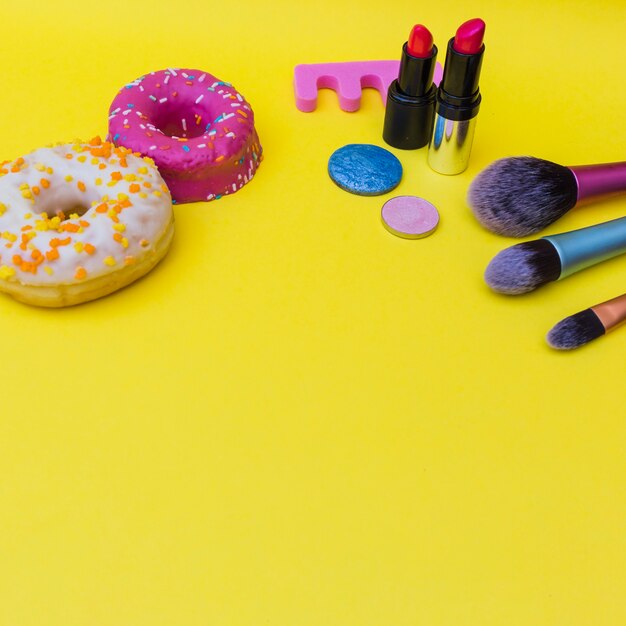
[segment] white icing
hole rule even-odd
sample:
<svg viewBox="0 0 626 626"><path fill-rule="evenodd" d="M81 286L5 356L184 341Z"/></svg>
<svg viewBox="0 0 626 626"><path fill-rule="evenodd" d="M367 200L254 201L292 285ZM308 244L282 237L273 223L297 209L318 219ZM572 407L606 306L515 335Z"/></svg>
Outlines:
<svg viewBox="0 0 626 626"><path fill-rule="evenodd" d="M110 158L91 154L92 149L98 152L99 146L80 143L39 149L16 161L5 163L0 170L0 191L0 247L0 280L18 281L26 285L46 285L78 283L122 269L127 265L140 262L153 248L166 231L172 219L171 197L157 169L150 160L127 153L123 155L128 167L122 167L114 147ZM76 219L69 218L79 206L86 211ZM126 196L131 205L116 212ZM53 219L61 210L67 218L63 221ZM91 255L84 249L87 243L96 248ZM127 179L116 180L111 176L115 171ZM98 212L103 204L107 205L107 212ZM54 245L60 240L65 243L70 238L68 245ZM46 258L46 252L53 257L58 250L58 258ZM79 187L79 181L84 184L84 192ZM35 263L41 253L43 261Z"/></svg>

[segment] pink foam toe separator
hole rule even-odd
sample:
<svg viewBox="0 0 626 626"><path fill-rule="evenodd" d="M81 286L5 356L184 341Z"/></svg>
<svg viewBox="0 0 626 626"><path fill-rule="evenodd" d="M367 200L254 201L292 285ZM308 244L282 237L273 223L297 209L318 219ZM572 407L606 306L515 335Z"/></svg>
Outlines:
<svg viewBox="0 0 626 626"><path fill-rule="evenodd" d="M390 84L397 78L399 69L399 61L387 60L379 61L346 62L296 65L294 72L294 89L297 109L304 112L313 112L317 106L318 88L328 88L334 90L338 96L340 108L345 111L351 112L359 109L361 102L361 92L363 88L374 88L378 90L384 104L386 100L387 91ZM442 75L442 66L437 62L434 74L434 82L438 86Z"/></svg>

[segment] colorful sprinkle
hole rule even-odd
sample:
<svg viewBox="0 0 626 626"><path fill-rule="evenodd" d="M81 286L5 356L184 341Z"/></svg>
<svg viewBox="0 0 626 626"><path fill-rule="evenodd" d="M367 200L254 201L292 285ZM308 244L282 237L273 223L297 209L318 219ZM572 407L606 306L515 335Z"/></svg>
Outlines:
<svg viewBox="0 0 626 626"><path fill-rule="evenodd" d="M1 266L0 267L0 279L7 280L15 276L15 269L11 267L5 266L7 265L3 265Z"/></svg>

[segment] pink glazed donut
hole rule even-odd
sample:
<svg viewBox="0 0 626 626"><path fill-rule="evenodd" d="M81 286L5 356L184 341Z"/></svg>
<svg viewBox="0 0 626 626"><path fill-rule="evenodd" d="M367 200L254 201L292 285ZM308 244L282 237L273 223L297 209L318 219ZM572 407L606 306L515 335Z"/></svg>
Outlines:
<svg viewBox="0 0 626 626"><path fill-rule="evenodd" d="M262 158L262 150L254 125L254 114L248 103L235 88L208 73L196 70L171 68L145 75L123 87L112 102L109 113L109 141L153 159L170 190L173 200L178 203L213 200L236 191L252 179Z"/></svg>

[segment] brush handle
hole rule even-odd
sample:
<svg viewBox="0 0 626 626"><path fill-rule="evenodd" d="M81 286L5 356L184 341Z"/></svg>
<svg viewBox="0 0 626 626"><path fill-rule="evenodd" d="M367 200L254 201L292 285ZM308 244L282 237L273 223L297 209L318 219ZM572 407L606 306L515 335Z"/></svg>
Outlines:
<svg viewBox="0 0 626 626"><path fill-rule="evenodd" d="M626 162L611 163L569 167L574 175L577 185L577 202L582 200L616 192L626 191Z"/></svg>
<svg viewBox="0 0 626 626"><path fill-rule="evenodd" d="M599 304L592 306L591 309L597 316L607 332L626 322L626 293L617 297Z"/></svg>
<svg viewBox="0 0 626 626"><path fill-rule="evenodd" d="M549 241L555 248L560 258L561 268L560 279L581 270L626 252L626 216L596 225L560 234L547 236L543 238Z"/></svg>

